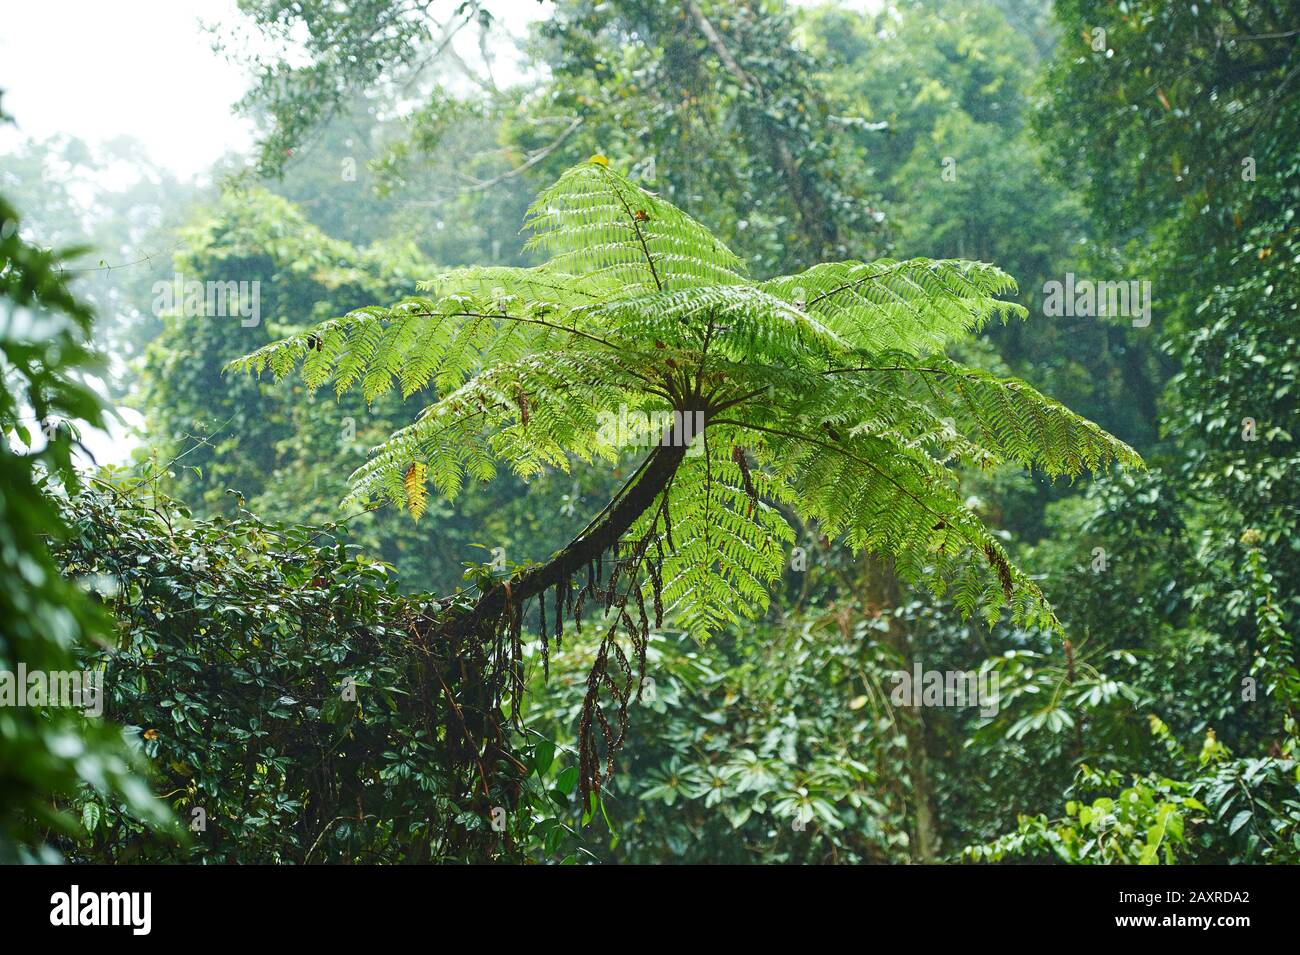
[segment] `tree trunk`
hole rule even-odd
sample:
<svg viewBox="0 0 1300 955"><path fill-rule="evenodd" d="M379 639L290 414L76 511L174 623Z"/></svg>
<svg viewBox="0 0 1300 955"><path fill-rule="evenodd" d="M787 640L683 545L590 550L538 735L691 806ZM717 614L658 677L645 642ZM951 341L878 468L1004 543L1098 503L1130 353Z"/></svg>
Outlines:
<svg viewBox="0 0 1300 955"><path fill-rule="evenodd" d="M928 752L925 724L920 705L919 687L913 687L913 706L896 710L907 745L907 761L914 811L913 843L916 860L923 863L937 861L942 849L935 816L933 787L929 769ZM891 566L882 561L868 559L864 561L862 576L867 606L873 605L881 611L898 606L900 599L899 581ZM909 670L915 658L915 650L908 632L890 619L886 637Z"/></svg>
<svg viewBox="0 0 1300 955"><path fill-rule="evenodd" d="M517 604L543 593L575 575L610 550L667 486L687 450L683 441L674 440L670 446L657 446L648 457L639 477L613 504L595 525L575 538L545 563L529 569L504 582L494 584L484 591L474 606L463 613L453 626L473 627L482 621L498 619L510 604Z"/></svg>

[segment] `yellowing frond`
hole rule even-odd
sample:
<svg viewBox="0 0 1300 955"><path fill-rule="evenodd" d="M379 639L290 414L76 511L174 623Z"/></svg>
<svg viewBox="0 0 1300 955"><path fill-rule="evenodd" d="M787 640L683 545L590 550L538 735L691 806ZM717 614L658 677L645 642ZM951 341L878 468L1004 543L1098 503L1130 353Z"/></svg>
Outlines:
<svg viewBox="0 0 1300 955"><path fill-rule="evenodd" d="M427 508L427 488L426 484L427 466L421 462L412 462L406 470L404 477L404 487L406 508L414 520L418 521Z"/></svg>

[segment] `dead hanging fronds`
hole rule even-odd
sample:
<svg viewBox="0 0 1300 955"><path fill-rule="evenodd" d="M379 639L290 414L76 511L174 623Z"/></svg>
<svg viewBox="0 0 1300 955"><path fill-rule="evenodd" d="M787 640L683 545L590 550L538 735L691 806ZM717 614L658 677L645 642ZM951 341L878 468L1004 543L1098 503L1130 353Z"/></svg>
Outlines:
<svg viewBox="0 0 1300 955"><path fill-rule="evenodd" d="M992 543L985 544L984 551L987 562L994 568L1004 595L1009 602L1014 596L1014 581L1011 567L1006 557L995 548Z"/></svg>
<svg viewBox="0 0 1300 955"><path fill-rule="evenodd" d="M650 556L650 544L657 539L655 521L645 535L624 548L615 563L603 593L605 626L596 657L589 672L579 724L580 792L584 809L589 809L592 793L597 795L614 773L614 758L625 739L629 724L629 705L640 697L645 680L646 660L651 628L645 604L645 587L650 587L652 599L662 618L661 550Z"/></svg>
<svg viewBox="0 0 1300 955"><path fill-rule="evenodd" d="M745 450L738 445L733 447L732 458L739 468L745 492L749 500L748 515L752 516L755 508L758 504L758 494L754 485Z"/></svg>
<svg viewBox="0 0 1300 955"><path fill-rule="evenodd" d="M535 566L506 580L486 583L477 601L446 616L434 637L456 648L478 643L487 649L481 684L490 698L483 700L486 711L499 714L508 697L509 723L522 726L520 709L526 681L523 647L523 622L531 600L537 600L537 634L544 673L549 674L551 645L561 646L566 616L579 633L589 610L599 608L600 641L588 678L579 724L580 794L585 810L614 772L614 759L627 734L630 704L638 700L644 683L650 630L663 624L665 540L672 553L669 499L673 475L685 452L681 447L658 448L641 473L641 479L613 502L604 521L587 530L547 563ZM626 536L635 519L644 513L654 514L646 530L633 540ZM548 616L548 591L553 617Z"/></svg>
<svg viewBox="0 0 1300 955"><path fill-rule="evenodd" d="M599 607L601 632L596 656L589 671L578 729L580 798L586 811L593 794L598 795L615 771L614 758L625 740L629 724L629 706L639 699L645 676L651 627L663 625L662 545L654 527L643 537L587 564L584 585L575 592L571 579L565 578L552 588L553 626L548 628L547 599L545 590L537 595L537 635L544 672L548 677L551 645L560 646L566 616L579 631L586 611ZM501 696L508 694L510 722L521 727L520 706L525 685L522 627L524 616L522 603L507 582L506 599L497 619L483 621L481 634L490 648L485 684ZM500 711L502 698L486 707Z"/></svg>
<svg viewBox="0 0 1300 955"><path fill-rule="evenodd" d="M663 544L669 524L671 482L660 495L652 519L643 535L621 546L604 593L604 619L608 622L588 677L579 726L580 791L585 811L590 808L590 800L614 774L614 759L625 739L629 724L629 704L640 701L644 684L652 618L646 607L647 588L653 608L653 627L662 627L664 610L662 569L664 560Z"/></svg>

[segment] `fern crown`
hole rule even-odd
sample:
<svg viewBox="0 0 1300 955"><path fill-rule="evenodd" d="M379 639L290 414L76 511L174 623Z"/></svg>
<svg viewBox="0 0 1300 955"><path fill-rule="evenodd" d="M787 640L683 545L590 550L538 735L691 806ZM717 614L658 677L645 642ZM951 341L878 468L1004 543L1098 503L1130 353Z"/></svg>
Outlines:
<svg viewBox="0 0 1300 955"><path fill-rule="evenodd" d="M761 612L796 539L787 515L815 523L823 534L892 559L901 576L951 590L957 608L995 619L1007 609L1018 623L1058 627L1037 586L1009 561L999 542L965 504L957 482L961 466L989 468L1008 462L1060 477L1142 462L1129 447L1020 380L1002 378L944 357L945 345L994 319L1025 318L1023 307L998 297L1015 289L1015 281L994 266L971 261L918 259L832 262L762 282L749 279L743 263L702 224L596 160L571 168L530 207L524 228L546 264L531 268L463 267L421 285L420 294L387 307L364 307L248 354L229 367L282 377L298 366L309 387L360 388L368 401L397 388L404 397L430 389L436 396L411 424L394 433L353 475L346 505L398 504L418 516L425 506L425 481L453 499L469 479L490 480L502 463L525 477L580 462L616 461L625 450L601 424L622 407L638 413L700 416L704 432L625 535L662 555L655 586L683 626L700 635Z"/></svg>

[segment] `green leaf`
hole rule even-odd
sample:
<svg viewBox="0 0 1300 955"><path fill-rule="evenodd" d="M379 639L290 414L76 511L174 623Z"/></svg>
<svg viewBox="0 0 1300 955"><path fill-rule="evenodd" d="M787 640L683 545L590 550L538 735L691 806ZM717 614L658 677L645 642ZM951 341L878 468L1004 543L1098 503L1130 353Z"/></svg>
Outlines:
<svg viewBox="0 0 1300 955"><path fill-rule="evenodd" d="M566 796L571 795L576 787L579 775L579 769L575 766L570 766L560 773L556 783L556 788L560 790Z"/></svg>
<svg viewBox="0 0 1300 955"><path fill-rule="evenodd" d="M556 748L554 742L548 739L543 739L537 743L534 755L534 769L539 777L543 777L552 765Z"/></svg>

